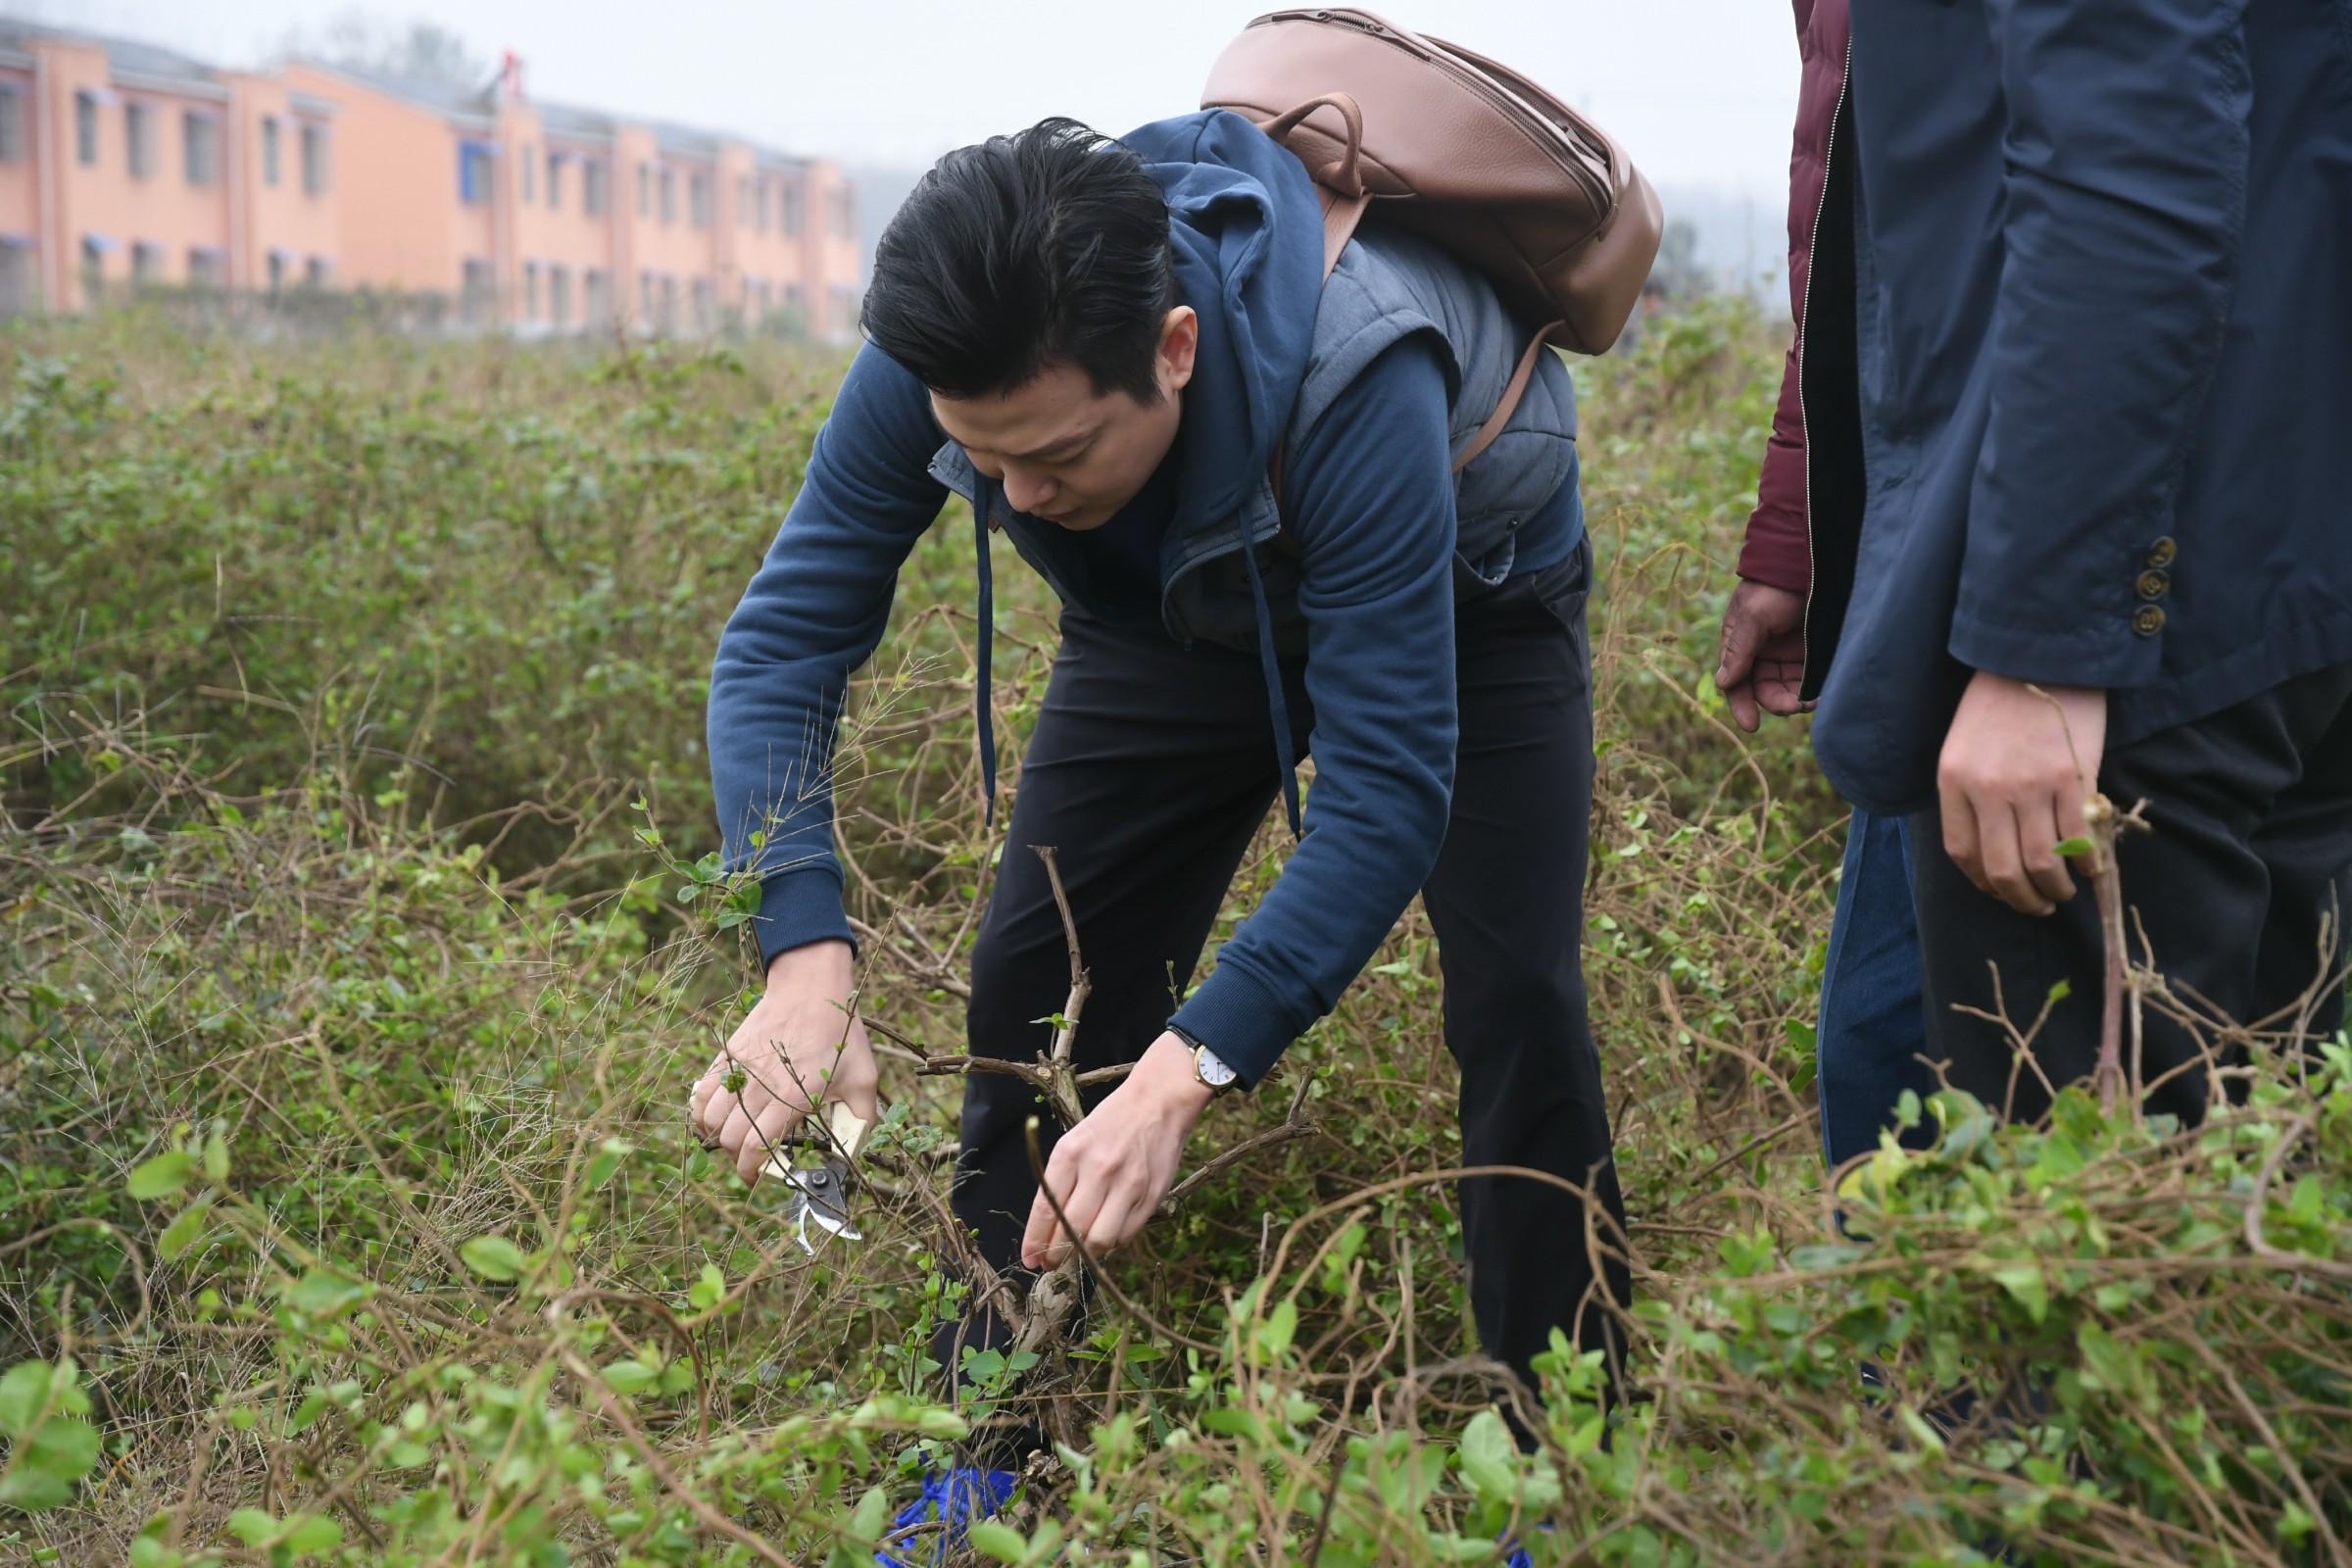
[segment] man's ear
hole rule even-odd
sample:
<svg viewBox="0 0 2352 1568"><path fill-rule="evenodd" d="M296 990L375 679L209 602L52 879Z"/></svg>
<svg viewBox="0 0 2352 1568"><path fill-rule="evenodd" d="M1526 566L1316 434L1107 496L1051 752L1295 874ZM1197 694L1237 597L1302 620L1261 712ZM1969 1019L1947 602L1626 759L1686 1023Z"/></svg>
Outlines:
<svg viewBox="0 0 2352 1568"><path fill-rule="evenodd" d="M1163 396L1183 389L1193 376L1199 344L1199 319L1197 312L1189 306L1177 306L1167 314L1159 343L1157 369Z"/></svg>

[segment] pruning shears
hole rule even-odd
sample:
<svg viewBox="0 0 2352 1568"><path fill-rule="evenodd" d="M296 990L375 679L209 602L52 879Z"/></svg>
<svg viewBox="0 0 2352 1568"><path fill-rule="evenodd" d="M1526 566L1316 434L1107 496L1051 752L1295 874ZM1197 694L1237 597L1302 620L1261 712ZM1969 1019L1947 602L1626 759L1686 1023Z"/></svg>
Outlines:
<svg viewBox="0 0 2352 1568"><path fill-rule="evenodd" d="M823 1126L811 1133L812 1120L803 1124L803 1132L784 1141L770 1156L761 1173L781 1180L793 1193L786 1214L805 1252L812 1256L816 1249L808 1234L811 1223L826 1234L859 1242L864 1236L850 1217L849 1200L854 1184L853 1164L874 1124L839 1101L827 1104ZM812 1162L801 1152L809 1150L817 1152Z"/></svg>

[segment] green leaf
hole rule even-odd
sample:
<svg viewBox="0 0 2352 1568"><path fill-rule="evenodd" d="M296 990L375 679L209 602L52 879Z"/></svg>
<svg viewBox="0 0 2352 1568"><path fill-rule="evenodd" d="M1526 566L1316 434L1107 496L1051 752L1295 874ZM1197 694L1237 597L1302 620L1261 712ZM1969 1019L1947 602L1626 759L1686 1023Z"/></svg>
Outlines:
<svg viewBox="0 0 2352 1568"><path fill-rule="evenodd" d="M287 1303L299 1311L317 1317L330 1317L368 1295L368 1287L329 1269L315 1267L305 1273L285 1297Z"/></svg>
<svg viewBox="0 0 2352 1568"><path fill-rule="evenodd" d="M342 1529L339 1523L330 1517L314 1514L297 1514L287 1521L288 1529L278 1544L300 1554L318 1553L330 1550L342 1541Z"/></svg>
<svg viewBox="0 0 2352 1568"><path fill-rule="evenodd" d="M1992 1278L2026 1308L2031 1320L2037 1324L2043 1322L2047 1315L2049 1299L2045 1278L2038 1264L2028 1262L2001 1266L1991 1270Z"/></svg>
<svg viewBox="0 0 2352 1568"><path fill-rule="evenodd" d="M708 1310L718 1302L724 1295L725 1287L724 1276L714 1264L705 1263L702 1268L697 1283L688 1291L688 1304L696 1311Z"/></svg>
<svg viewBox="0 0 2352 1568"><path fill-rule="evenodd" d="M185 1186L196 1165L195 1156L184 1152L174 1151L152 1157L130 1171L127 1185L129 1196L135 1200L150 1200L178 1191Z"/></svg>
<svg viewBox="0 0 2352 1568"><path fill-rule="evenodd" d="M619 1138L608 1138L601 1144L599 1152L592 1159L586 1174L586 1188L592 1192L601 1190L618 1170L629 1153L633 1152L634 1146Z"/></svg>
<svg viewBox="0 0 2352 1568"><path fill-rule="evenodd" d="M1000 1562L1016 1565L1022 1564L1028 1559L1029 1544L1019 1531L995 1520L979 1520L970 1525L970 1543L977 1549Z"/></svg>
<svg viewBox="0 0 2352 1568"><path fill-rule="evenodd" d="M218 1182L225 1179L229 1171L229 1157L225 1141L220 1133L216 1132L207 1137L203 1152L203 1166L206 1177L212 1181Z"/></svg>
<svg viewBox="0 0 2352 1568"><path fill-rule="evenodd" d="M2055 847L2055 854L2069 858L2092 855L2096 849L2094 843L2086 837L2076 836L2060 841Z"/></svg>
<svg viewBox="0 0 2352 1568"><path fill-rule="evenodd" d="M1463 1475L1482 1496L1491 1500L1507 1500L1517 1489L1512 1457L1516 1446L1499 1413L1491 1407L1480 1411L1466 1426L1456 1448Z"/></svg>
<svg viewBox="0 0 2352 1568"><path fill-rule="evenodd" d="M0 1378L0 1433L14 1439L24 1437L41 1416L48 1401L57 1369L46 1361L26 1361L16 1365Z"/></svg>
<svg viewBox="0 0 2352 1568"><path fill-rule="evenodd" d="M132 1568L179 1568L186 1560L182 1554L171 1548L159 1539L144 1535L133 1540L128 1550L128 1560Z"/></svg>
<svg viewBox="0 0 2352 1568"><path fill-rule="evenodd" d="M603 1375L608 1386L616 1393L625 1395L636 1394L653 1385L658 1377L658 1372L633 1359L614 1361L603 1368Z"/></svg>
<svg viewBox="0 0 2352 1568"><path fill-rule="evenodd" d="M203 1234L209 1210L209 1200L200 1198L171 1223L159 1239L158 1248L160 1255L167 1261L175 1260Z"/></svg>
<svg viewBox="0 0 2352 1568"><path fill-rule="evenodd" d="M68 1416L51 1416L19 1442L11 1455L9 1473L0 1482L0 1502L27 1512L60 1506L72 1499L74 1486L93 1468L101 1451L98 1432L86 1423Z"/></svg>
<svg viewBox="0 0 2352 1568"><path fill-rule="evenodd" d="M1256 1343L1261 1355L1268 1358L1277 1357L1284 1353L1293 1342L1298 1324L1298 1312L1296 1302L1286 1298L1275 1305L1256 1331Z"/></svg>
<svg viewBox="0 0 2352 1568"><path fill-rule="evenodd" d="M268 1512L255 1508L242 1508L232 1512L227 1521L228 1529L248 1545L263 1545L274 1539L279 1523Z"/></svg>
<svg viewBox="0 0 2352 1568"><path fill-rule="evenodd" d="M517 1279L526 1267L526 1257L514 1243L501 1235L487 1235L470 1239L460 1248L460 1254L466 1265L478 1275L494 1281L512 1281Z"/></svg>

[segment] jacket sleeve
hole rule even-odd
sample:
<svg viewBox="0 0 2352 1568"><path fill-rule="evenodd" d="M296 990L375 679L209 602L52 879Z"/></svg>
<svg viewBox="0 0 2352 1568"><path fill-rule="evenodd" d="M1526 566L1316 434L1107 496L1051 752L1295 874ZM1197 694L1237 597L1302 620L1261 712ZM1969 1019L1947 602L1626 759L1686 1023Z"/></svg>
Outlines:
<svg viewBox="0 0 2352 1568"><path fill-rule="evenodd" d="M1809 591L1811 575L1806 499L1805 447L1800 404L1797 352L1793 343L1787 354L1780 397L1761 466L1757 504L1748 520L1737 567L1737 575L1802 595Z"/></svg>
<svg viewBox="0 0 2352 1568"><path fill-rule="evenodd" d="M937 517L948 492L927 470L940 438L920 382L886 355L867 345L853 363L813 446L807 479L719 639L710 678L707 738L726 866L757 871L763 891L756 931L763 964L787 949L850 935L842 905L842 873L833 847L832 760L848 676L871 655L885 629L899 569L919 534Z"/></svg>
<svg viewBox="0 0 2352 1568"><path fill-rule="evenodd" d="M1316 716L1310 746L1317 766L1298 846L1262 905L1219 950L1215 968L1174 1018L1255 1085L1296 1037L1336 1004L1427 878L1444 833L1452 786L1457 729L1453 600L1454 493L1447 437L1446 371L1435 346L1410 336L1385 349L1298 444L1289 461L1303 565L1298 604L1307 625L1306 689Z"/></svg>
<svg viewBox="0 0 2352 1568"><path fill-rule="evenodd" d="M1988 342L1991 413L1970 497L1968 535L1948 651L1965 665L2022 679L2115 688L2146 683L2160 672L2162 615L2141 616L2137 584L2155 541L2173 535L2181 471L2224 341L2243 226L2251 94L2241 29L2242 0L1987 0L2006 106L2004 260Z"/></svg>
<svg viewBox="0 0 2352 1568"><path fill-rule="evenodd" d="M1811 564L1805 468L1806 457L1798 359L1810 260L1809 251L1822 180L1810 153L1807 127L1817 122L1825 125L1836 111L1835 101L1820 102L1823 73L1801 70L1804 42L1814 10L1811 0L1798 0L1795 11L1800 52L1801 85L1792 139L1788 222L1789 245L1788 278L1794 334L1785 357L1780 392L1760 469L1757 504L1749 518L1737 568L1739 576L1804 595L1810 590Z"/></svg>

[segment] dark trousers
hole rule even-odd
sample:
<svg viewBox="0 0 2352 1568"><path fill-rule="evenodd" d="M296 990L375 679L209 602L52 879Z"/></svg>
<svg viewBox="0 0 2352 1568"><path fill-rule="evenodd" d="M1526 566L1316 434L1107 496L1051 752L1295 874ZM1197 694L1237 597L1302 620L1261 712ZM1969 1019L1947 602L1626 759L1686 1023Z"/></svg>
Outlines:
<svg viewBox="0 0 2352 1568"><path fill-rule="evenodd" d="M2100 787L2122 810L2144 799L2152 832L2127 834L2118 849L2130 955L2141 960L2140 928L2170 991L2233 1021L2278 1036L2297 1028L2299 998L2323 985L2305 1039L2332 1037L2344 1018L2343 912L2352 910L2352 664L2299 676L2237 706L2111 750L2101 762ZM1971 886L1945 854L1936 811L1914 816L1910 834L1925 968L1929 1056L1945 1061L1948 1081L1997 1108L2012 1098L2012 1115L2038 1118L2050 1097L1998 1027L1953 1009L1995 1006L1989 968L1998 970L2005 1012L2027 1029L2058 981L2069 986L2033 1044L2033 1058L2055 1087L2090 1077L2096 1061L2104 956L2094 895L2080 875L2077 895L2048 917L2024 916ZM2204 1061L2220 1030L2185 1027L2146 1008L2142 1064L2149 1109L2199 1121L2213 1102L2213 1078ZM2243 1054L2227 1044L2217 1054L2225 1068Z"/></svg>
<svg viewBox="0 0 2352 1568"><path fill-rule="evenodd" d="M1586 609L1589 547L1558 566L1472 592L1457 607L1459 736L1452 809L1441 856L1421 894L1441 948L1446 1041L1458 1062L1465 1164L1526 1164L1591 1187L1606 1213L1596 1228L1611 1259L1595 1274L1583 1203L1556 1188L1523 1179L1472 1178L1460 1187L1473 1310L1486 1350L1525 1375L1556 1325L1587 1349L1615 1345L1607 1296L1629 1301L1623 1213L1596 1053L1589 1029L1579 949L1593 764ZM1157 625L1111 625L1072 612L1024 762L995 889L974 951L968 1032L975 1054L1029 1058L1045 1047L1068 987L1067 946L1043 865L1029 846L1054 845L1094 984L1074 1052L1080 1069L1133 1060L1161 1033L1191 976L1237 866L1273 801L1278 781L1267 697L1255 656L1174 644ZM1022 1129L1037 1100L1017 1079L968 1077L953 1206L992 1265L1012 1269L1036 1189ZM1003 1327L988 1313L943 1332L936 1352L952 1369L956 1346L1002 1344ZM1285 667L1287 703L1303 756L1313 719L1299 667ZM1396 1061L1339 1062L1339 1075L1396 1073ZM1212 1140L1220 1118L1214 1105L1203 1119Z"/></svg>

